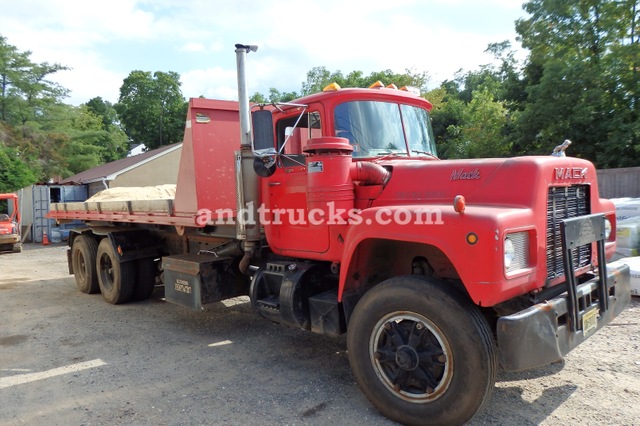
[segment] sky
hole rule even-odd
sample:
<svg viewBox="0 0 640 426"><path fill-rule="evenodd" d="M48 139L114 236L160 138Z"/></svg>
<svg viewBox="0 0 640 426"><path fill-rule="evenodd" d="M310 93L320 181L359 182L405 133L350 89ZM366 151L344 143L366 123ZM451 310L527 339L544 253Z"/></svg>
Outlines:
<svg viewBox="0 0 640 426"><path fill-rule="evenodd" d="M258 44L258 51L247 56L248 94L259 92L266 94L272 86L282 92L299 91L308 71L318 66L346 74L357 69L365 74L389 69L399 74L408 70L428 73L432 87L447 79L452 79L457 70L469 71L492 62L492 57L484 52L488 44L508 40L517 48L515 20L526 16L520 0L225 0L0 0L0 35L20 51L31 51L31 61L57 63L72 69L56 73L51 79L72 91L64 103L78 105L98 96L112 103L117 102L122 81L134 70L176 72L180 75L182 93L186 98L202 96L219 99L238 100L234 44Z"/></svg>

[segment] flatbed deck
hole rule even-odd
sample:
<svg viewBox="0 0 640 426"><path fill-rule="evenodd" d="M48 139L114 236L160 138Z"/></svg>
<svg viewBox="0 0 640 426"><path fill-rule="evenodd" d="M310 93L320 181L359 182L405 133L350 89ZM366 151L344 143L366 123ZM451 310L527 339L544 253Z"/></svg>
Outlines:
<svg viewBox="0 0 640 426"><path fill-rule="evenodd" d="M200 227L196 221L196 214L176 214L174 208L174 199L148 200L120 200L52 203L48 217L60 222L70 220L121 222L166 225L174 225L194 227Z"/></svg>

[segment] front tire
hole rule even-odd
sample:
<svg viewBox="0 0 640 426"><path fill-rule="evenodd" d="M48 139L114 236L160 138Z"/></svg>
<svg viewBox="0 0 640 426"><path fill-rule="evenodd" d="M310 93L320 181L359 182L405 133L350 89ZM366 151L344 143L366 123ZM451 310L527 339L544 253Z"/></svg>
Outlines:
<svg viewBox="0 0 640 426"><path fill-rule="evenodd" d="M109 238L103 238L98 245L96 263L97 273L99 286L103 296L108 303L115 304L126 303L131 299L135 284L135 262L120 262Z"/></svg>
<svg viewBox="0 0 640 426"><path fill-rule="evenodd" d="M379 411L390 419L406 424L459 425L471 419L490 398L495 382L497 370L496 348L490 328L476 306L464 299L459 292L436 280L410 276L389 279L366 293L356 306L349 323L347 341L350 364L357 382L367 397Z"/></svg>

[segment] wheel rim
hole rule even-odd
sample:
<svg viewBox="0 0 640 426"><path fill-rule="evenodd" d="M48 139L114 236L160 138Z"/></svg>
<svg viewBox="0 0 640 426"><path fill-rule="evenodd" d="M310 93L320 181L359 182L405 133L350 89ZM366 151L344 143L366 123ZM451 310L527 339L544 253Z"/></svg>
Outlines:
<svg viewBox="0 0 640 426"><path fill-rule="evenodd" d="M108 292L113 289L114 278L113 271L113 265L110 257L105 253L103 253L100 258L100 271L101 283L104 290Z"/></svg>
<svg viewBox="0 0 640 426"><path fill-rule="evenodd" d="M412 403L427 403L438 399L447 389L453 377L453 364L452 353L449 343L440 329L424 316L409 312L394 312L383 317L376 324L370 337L369 350L372 365L378 378L395 396Z"/></svg>
<svg viewBox="0 0 640 426"><path fill-rule="evenodd" d="M84 256L81 251L79 251L76 258L77 260L74 270L75 275L81 280L79 281L85 282L87 278L88 275L87 270L87 264L85 260Z"/></svg>

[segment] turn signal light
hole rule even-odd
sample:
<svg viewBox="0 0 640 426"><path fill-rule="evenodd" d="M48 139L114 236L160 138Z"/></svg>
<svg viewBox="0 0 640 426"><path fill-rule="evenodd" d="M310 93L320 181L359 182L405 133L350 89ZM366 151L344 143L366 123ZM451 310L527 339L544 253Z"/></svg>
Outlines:
<svg viewBox="0 0 640 426"><path fill-rule="evenodd" d="M465 209L466 205L465 197L461 195L457 195L454 199L453 206L454 206L454 210L458 213L463 213Z"/></svg>

